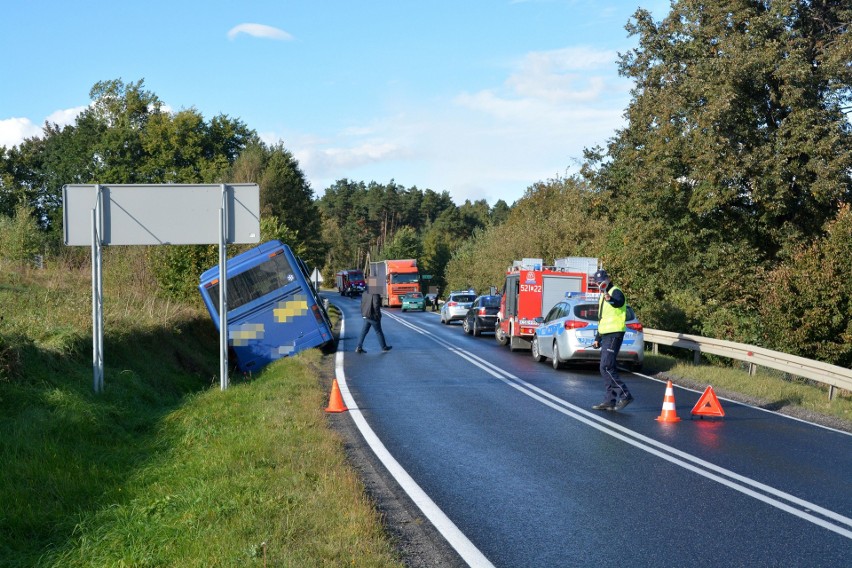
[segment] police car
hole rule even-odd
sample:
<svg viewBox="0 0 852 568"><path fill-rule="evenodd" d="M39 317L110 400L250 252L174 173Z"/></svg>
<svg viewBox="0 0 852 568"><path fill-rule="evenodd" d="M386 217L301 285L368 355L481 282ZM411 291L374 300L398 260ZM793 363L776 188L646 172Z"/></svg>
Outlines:
<svg viewBox="0 0 852 568"><path fill-rule="evenodd" d="M600 350L592 347L598 327L600 294L590 294L568 293L564 299L553 306L544 318L537 318L539 325L532 340L531 349L533 358L540 362L549 358L556 370L565 362L600 361ZM626 324L627 328L621 348L617 356L617 361L632 370L637 371L642 369L644 358L644 338L643 327L632 308L627 305Z"/></svg>

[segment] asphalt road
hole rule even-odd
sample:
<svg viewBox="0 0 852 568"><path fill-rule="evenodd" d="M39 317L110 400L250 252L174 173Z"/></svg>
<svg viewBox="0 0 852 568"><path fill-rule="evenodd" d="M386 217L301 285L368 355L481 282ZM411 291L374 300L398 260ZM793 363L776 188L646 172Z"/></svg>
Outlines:
<svg viewBox="0 0 852 568"><path fill-rule="evenodd" d="M689 414L702 392L674 388L679 423L659 423L666 384L652 378L624 373L636 401L619 414L589 410L602 399L603 384L595 367L554 370L547 364L535 363L527 352L511 352L489 336L476 338L463 333L459 324L443 326L436 313L404 313L386 308L382 326L393 350L382 354L372 330L365 343L366 354L353 353L361 326L358 300L329 296L344 314L344 330L339 344L337 377L351 410L337 420L353 422L370 446L379 445L374 471L391 492L408 491L414 504L464 563L487 566L704 566L847 566L852 556L852 435L722 399L724 419L692 420Z"/></svg>

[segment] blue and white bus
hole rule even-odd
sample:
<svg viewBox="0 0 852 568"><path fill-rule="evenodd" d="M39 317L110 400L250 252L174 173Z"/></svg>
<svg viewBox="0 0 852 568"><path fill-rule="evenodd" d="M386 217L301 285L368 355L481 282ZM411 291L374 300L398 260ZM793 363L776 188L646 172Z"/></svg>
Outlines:
<svg viewBox="0 0 852 568"><path fill-rule="evenodd" d="M258 370L273 361L313 347L321 347L333 342L330 320L321 299L311 283L306 265L283 242L272 240L231 258L227 263L227 332L229 349L236 359L239 370L245 373ZM220 328L219 307L219 267L215 266L205 271L200 278L199 290L216 327Z"/></svg>

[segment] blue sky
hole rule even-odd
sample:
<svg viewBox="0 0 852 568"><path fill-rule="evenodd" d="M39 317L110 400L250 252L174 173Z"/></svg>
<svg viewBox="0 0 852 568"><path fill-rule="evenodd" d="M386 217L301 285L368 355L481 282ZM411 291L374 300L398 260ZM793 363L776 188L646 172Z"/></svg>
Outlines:
<svg viewBox="0 0 852 568"><path fill-rule="evenodd" d="M336 180L375 181L449 192L458 205L466 199L514 202L535 182L576 172L584 148L603 144L622 126L631 84L617 74L617 54L635 47L636 37L628 38L624 26L639 5L661 20L669 10L668 0L468 0L419 2L397 1L149 0L142 2L0 0L3 16L0 22L0 145L10 147L40 132L45 120L68 125L89 102L89 90L99 80L121 79L127 83L141 80L173 111L194 107L208 120L221 113L242 120L268 143L282 142L297 158L317 197Z"/></svg>

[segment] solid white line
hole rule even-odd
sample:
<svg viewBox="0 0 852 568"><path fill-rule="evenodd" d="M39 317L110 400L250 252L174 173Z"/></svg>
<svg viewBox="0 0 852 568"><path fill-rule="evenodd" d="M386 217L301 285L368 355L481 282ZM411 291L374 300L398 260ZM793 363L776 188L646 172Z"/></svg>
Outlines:
<svg viewBox="0 0 852 568"><path fill-rule="evenodd" d="M426 336L520 392L564 414L588 425L604 433L705 477L848 538L852 539L852 531L810 514L815 512L847 526L852 526L852 519L701 459L605 419L537 387L471 353L463 351L428 331L418 327L396 316L390 316L408 327ZM800 506L806 510L796 509L776 499L782 499ZM753 487L777 498L758 493L744 485ZM687 463L691 462L701 467Z"/></svg>
<svg viewBox="0 0 852 568"><path fill-rule="evenodd" d="M350 414L365 440L374 453L406 493L441 534L469 566L476 568L494 568L492 564L431 499L395 459L373 431L360 411L348 388L343 367L343 350L338 350L335 360L335 372L341 394ZM345 322L341 312L340 338L344 337Z"/></svg>

